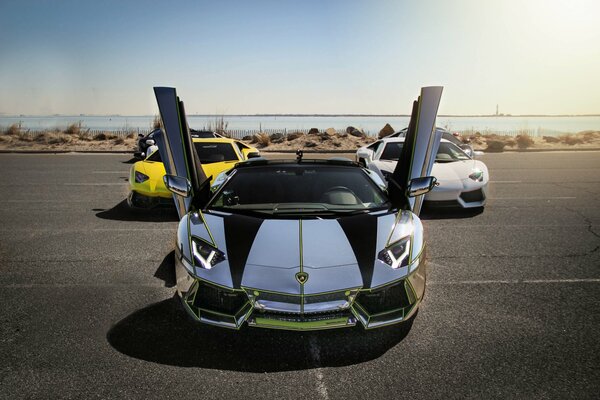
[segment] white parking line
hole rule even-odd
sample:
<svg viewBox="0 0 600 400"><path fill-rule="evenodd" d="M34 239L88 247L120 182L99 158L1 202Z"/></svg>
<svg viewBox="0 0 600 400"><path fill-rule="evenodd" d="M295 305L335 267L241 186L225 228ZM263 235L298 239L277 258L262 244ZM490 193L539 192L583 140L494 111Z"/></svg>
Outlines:
<svg viewBox="0 0 600 400"><path fill-rule="evenodd" d="M488 199L501 200L558 200L571 199L575 199L578 197L563 196L561 197L491 197Z"/></svg>
<svg viewBox="0 0 600 400"><path fill-rule="evenodd" d="M124 182L112 183L64 183L61 185L70 186L123 186L127 185L127 182L123 181Z"/></svg>
<svg viewBox="0 0 600 400"><path fill-rule="evenodd" d="M513 280L475 280L453 281L433 281L427 282L427 285L475 285L498 284L551 284L574 283L600 283L600 278L566 278L562 279L535 279Z"/></svg>
<svg viewBox="0 0 600 400"><path fill-rule="evenodd" d="M522 181L489 181L489 183L494 183L499 184L497 183L503 184L507 184L522 183Z"/></svg>
<svg viewBox="0 0 600 400"><path fill-rule="evenodd" d="M321 399L329 399L328 392L324 382L323 377L322 369L319 367L314 369L317 382L317 391ZM311 355L316 364L320 366L320 351L315 336L310 336L309 341L309 347Z"/></svg>

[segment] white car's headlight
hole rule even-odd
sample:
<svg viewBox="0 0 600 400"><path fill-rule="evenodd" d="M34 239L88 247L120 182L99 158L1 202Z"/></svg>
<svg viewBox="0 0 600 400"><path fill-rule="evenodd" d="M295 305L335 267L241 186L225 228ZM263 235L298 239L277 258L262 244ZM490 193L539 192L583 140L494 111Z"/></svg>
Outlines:
<svg viewBox="0 0 600 400"><path fill-rule="evenodd" d="M380 251L378 255L378 259L385 263L394 269L400 268L408 265L410 248L410 236L402 239L390 245L381 251Z"/></svg>
<svg viewBox="0 0 600 400"><path fill-rule="evenodd" d="M214 266L219 263L225 260L225 254L221 251L209 244L197 238L192 238L192 248L194 259L196 265L205 269L210 270Z"/></svg>
<svg viewBox="0 0 600 400"><path fill-rule="evenodd" d="M483 171L482 171L479 169L473 169L472 173L469 176L469 178L477 182L482 182L483 180Z"/></svg>

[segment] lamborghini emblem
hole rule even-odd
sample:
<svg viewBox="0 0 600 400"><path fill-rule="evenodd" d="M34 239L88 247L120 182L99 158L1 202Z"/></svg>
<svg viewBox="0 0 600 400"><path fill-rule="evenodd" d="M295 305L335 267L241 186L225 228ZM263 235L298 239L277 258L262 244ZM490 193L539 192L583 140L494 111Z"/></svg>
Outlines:
<svg viewBox="0 0 600 400"><path fill-rule="evenodd" d="M302 285L307 281L309 276L307 273L303 272L297 272L295 276L297 281Z"/></svg>

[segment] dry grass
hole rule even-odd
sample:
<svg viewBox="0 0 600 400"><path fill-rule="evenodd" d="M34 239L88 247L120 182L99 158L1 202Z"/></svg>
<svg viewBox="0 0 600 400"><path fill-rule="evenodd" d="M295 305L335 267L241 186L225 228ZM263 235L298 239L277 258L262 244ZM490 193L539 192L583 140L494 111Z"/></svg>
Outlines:
<svg viewBox="0 0 600 400"><path fill-rule="evenodd" d="M116 145L124 144L125 143L125 139L123 137L119 137L115 139L114 139L113 143Z"/></svg>
<svg viewBox="0 0 600 400"><path fill-rule="evenodd" d="M159 115L155 115L151 126L152 129L157 129L161 128L161 120Z"/></svg>
<svg viewBox="0 0 600 400"><path fill-rule="evenodd" d="M304 136L304 134L303 132L295 131L297 132L292 132L287 134L287 139L288 141L292 141L296 139L300 138Z"/></svg>
<svg viewBox="0 0 600 400"><path fill-rule="evenodd" d="M16 124L13 124L7 128L6 129L4 133L7 135L14 136L16 136L20 134L21 133L21 129L19 124L15 123Z"/></svg>
<svg viewBox="0 0 600 400"><path fill-rule="evenodd" d="M117 138L117 136L109 132L103 132L94 136L93 139L97 141L111 140Z"/></svg>
<svg viewBox="0 0 600 400"><path fill-rule="evenodd" d="M253 135L253 140L252 142L262 147L268 147L271 143L271 139L269 135L265 133L260 133Z"/></svg>
<svg viewBox="0 0 600 400"><path fill-rule="evenodd" d="M77 123L70 124L65 130L64 133L70 135L79 135L81 132L81 122Z"/></svg>
<svg viewBox="0 0 600 400"><path fill-rule="evenodd" d="M490 152L502 152L507 144L503 141L497 140L488 140L487 143L487 148L483 151Z"/></svg>
<svg viewBox="0 0 600 400"><path fill-rule="evenodd" d="M559 137L562 143L566 144L570 146L571 146L584 143L584 139L576 135L564 135Z"/></svg>
<svg viewBox="0 0 600 400"><path fill-rule="evenodd" d="M534 140L527 134L521 134L516 137L516 141L518 148L523 149L529 148L530 147L534 144Z"/></svg>

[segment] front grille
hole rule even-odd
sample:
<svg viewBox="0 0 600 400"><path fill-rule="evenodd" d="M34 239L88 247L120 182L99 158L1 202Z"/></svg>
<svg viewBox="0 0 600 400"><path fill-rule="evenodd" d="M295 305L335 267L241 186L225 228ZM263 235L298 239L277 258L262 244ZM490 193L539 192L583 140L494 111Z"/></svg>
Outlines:
<svg viewBox="0 0 600 400"><path fill-rule="evenodd" d="M350 312L344 311L346 312L333 312L318 314L294 314L273 312L269 312L261 313L257 315L261 318L276 320L280 321L295 322L314 322L332 320L351 316Z"/></svg>
<svg viewBox="0 0 600 400"><path fill-rule="evenodd" d="M484 200L484 197L482 189L478 189L473 191L467 192L462 192L460 196L463 201L468 202L479 202Z"/></svg>
<svg viewBox="0 0 600 400"><path fill-rule="evenodd" d="M231 291L207 284L199 280L196 293L192 304L194 307L233 315L237 313L247 301L247 297L245 293Z"/></svg>
<svg viewBox="0 0 600 400"><path fill-rule="evenodd" d="M271 311L295 313L329 313L337 309L349 307L349 298L354 291L343 291L311 295L294 295L281 293L261 292L255 297L255 301L259 306Z"/></svg>
<svg viewBox="0 0 600 400"><path fill-rule="evenodd" d="M409 306L410 302L405 285L405 281L404 280L399 283L370 292L360 292L356 300L367 312L371 315L402 308Z"/></svg>

